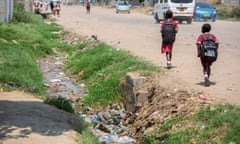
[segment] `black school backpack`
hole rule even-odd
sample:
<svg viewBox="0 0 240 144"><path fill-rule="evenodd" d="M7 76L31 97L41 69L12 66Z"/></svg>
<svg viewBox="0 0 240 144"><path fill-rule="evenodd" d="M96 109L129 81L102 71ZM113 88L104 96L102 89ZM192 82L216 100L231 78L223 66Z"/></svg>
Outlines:
<svg viewBox="0 0 240 144"><path fill-rule="evenodd" d="M201 45L201 57L204 61L208 62L212 62L217 60L218 53L217 52L217 45L212 39L213 36L210 33L208 39L204 33L202 36L203 37L203 41Z"/></svg>
<svg viewBox="0 0 240 144"><path fill-rule="evenodd" d="M163 27L161 32L162 34L162 39L163 43L173 43L175 41L176 33L175 27L172 20L169 22L166 20L165 19L165 23Z"/></svg>

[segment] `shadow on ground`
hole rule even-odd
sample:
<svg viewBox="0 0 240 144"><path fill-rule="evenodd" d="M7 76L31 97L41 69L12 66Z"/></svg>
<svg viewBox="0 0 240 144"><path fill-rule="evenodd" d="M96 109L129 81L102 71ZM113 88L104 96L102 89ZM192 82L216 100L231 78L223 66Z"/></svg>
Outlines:
<svg viewBox="0 0 240 144"><path fill-rule="evenodd" d="M55 136L62 135L64 132L78 128L80 124L80 120L75 116L69 113L60 110L52 106L43 103L39 101L14 101L2 100L0 103L0 140L8 139L27 138L30 134L35 133L45 136Z"/></svg>

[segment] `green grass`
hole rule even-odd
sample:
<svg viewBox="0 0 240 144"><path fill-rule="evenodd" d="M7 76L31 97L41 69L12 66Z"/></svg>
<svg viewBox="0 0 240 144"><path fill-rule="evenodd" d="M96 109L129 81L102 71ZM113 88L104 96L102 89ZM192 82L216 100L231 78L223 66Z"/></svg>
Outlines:
<svg viewBox="0 0 240 144"><path fill-rule="evenodd" d="M14 84L19 86L19 88L23 88L31 92L38 93L44 93L44 90L42 80L42 75L39 70L38 66L35 61L34 57L21 46L19 45L14 44L2 43L0 49L0 58L1 62L0 69L0 82L3 83L14 83Z"/></svg>
<svg viewBox="0 0 240 144"><path fill-rule="evenodd" d="M222 20L227 19L231 19L240 20L240 7L229 6L223 5L216 5L217 19L224 19Z"/></svg>
<svg viewBox="0 0 240 144"><path fill-rule="evenodd" d="M99 139L95 136L90 132L88 131L90 130L85 130L81 133L81 137L78 142L80 144L99 144L98 140Z"/></svg>
<svg viewBox="0 0 240 144"><path fill-rule="evenodd" d="M170 144L180 144L191 143L204 144L202 143L217 144L219 143L224 144L228 144L232 142L239 144L240 142L240 120L239 122L240 114L240 107L233 106L228 104L223 105L210 106L200 109L194 116L182 117L174 118L161 125L157 131L153 133L146 136L143 143L146 144L153 144L157 143Z"/></svg>
<svg viewBox="0 0 240 144"><path fill-rule="evenodd" d="M46 95L45 89L43 85L43 77L36 62L37 58L50 54L54 54L53 53L52 47L61 47L65 46L59 42L58 39L62 35L57 35L52 33L52 32L61 30L58 26L54 24L47 24L38 16L28 12L22 11L21 5L15 4L14 14L13 18L13 22L9 24L0 24L0 64L0 86L9 89L20 89L40 95ZM17 14L20 13L27 17L27 20L23 20L25 17Z"/></svg>
<svg viewBox="0 0 240 144"><path fill-rule="evenodd" d="M84 104L91 106L105 106L111 103L115 103L120 101L122 97L121 96L119 86L120 79L124 77L127 72L139 71L148 70L153 72L159 70L158 68L149 63L131 55L128 52L120 51L105 44L101 43L92 48L89 48L81 51L77 54L69 58L69 62L66 67L66 69L70 70L72 74L77 75L81 71L83 71L83 75L79 79L88 82L88 90L89 92L87 97L84 97Z"/></svg>
<svg viewBox="0 0 240 144"><path fill-rule="evenodd" d="M45 99L45 100L44 102L48 104L56 106L58 108L67 112L74 113L74 109L73 109L71 104L63 98L59 98L61 97L57 98L49 98Z"/></svg>

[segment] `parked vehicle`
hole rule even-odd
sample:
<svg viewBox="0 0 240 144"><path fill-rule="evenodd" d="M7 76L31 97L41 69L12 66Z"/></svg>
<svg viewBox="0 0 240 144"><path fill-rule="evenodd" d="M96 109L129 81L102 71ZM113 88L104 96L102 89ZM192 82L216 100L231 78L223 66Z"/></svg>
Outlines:
<svg viewBox="0 0 240 144"><path fill-rule="evenodd" d="M195 4L195 0L158 0L158 1L154 6L154 12L153 10L154 15L154 19L155 19L157 23L164 20L165 12L169 9L173 11L173 18L179 22L180 23L184 22L182 21L187 21L188 24L191 24L192 21L194 8Z"/></svg>
<svg viewBox="0 0 240 144"><path fill-rule="evenodd" d="M194 11L194 15L193 19L196 21L198 21L207 20L216 21L216 11L215 7L214 7L208 2L196 2L195 5Z"/></svg>
<svg viewBox="0 0 240 144"><path fill-rule="evenodd" d="M130 5L128 1L118 1L116 5L116 13L119 13L120 11L124 11L128 13L130 13L131 9L131 3Z"/></svg>

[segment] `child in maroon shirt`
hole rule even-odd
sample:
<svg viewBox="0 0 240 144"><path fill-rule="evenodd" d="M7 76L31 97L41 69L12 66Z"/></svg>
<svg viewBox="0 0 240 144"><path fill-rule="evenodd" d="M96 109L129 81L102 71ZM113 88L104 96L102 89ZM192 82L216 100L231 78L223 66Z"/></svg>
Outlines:
<svg viewBox="0 0 240 144"><path fill-rule="evenodd" d="M211 66L213 62L214 61L210 62L206 61L201 57L201 45L203 41L203 35L207 36L205 37L207 38L211 37L209 36L211 35L212 39L217 45L217 50L219 45L218 42L218 41L215 35L211 34L210 35L211 28L211 25L209 24L203 24L201 31L202 31L202 34L198 36L197 43L196 41L197 49L197 56L200 57L201 62L203 69L204 78L205 82L205 86L209 86L210 84L209 78L211 73Z"/></svg>
<svg viewBox="0 0 240 144"><path fill-rule="evenodd" d="M173 43L175 42L170 43L166 43L162 42L161 52L164 53L166 53L167 64L167 68L170 68L171 66L172 55ZM161 25L161 33L162 31L163 27L167 21L169 23L173 23L173 24L175 28L175 33L177 33L178 29L178 25L176 21L174 21L172 17L173 17L173 14L171 10L167 10L165 16L166 21L163 21Z"/></svg>

